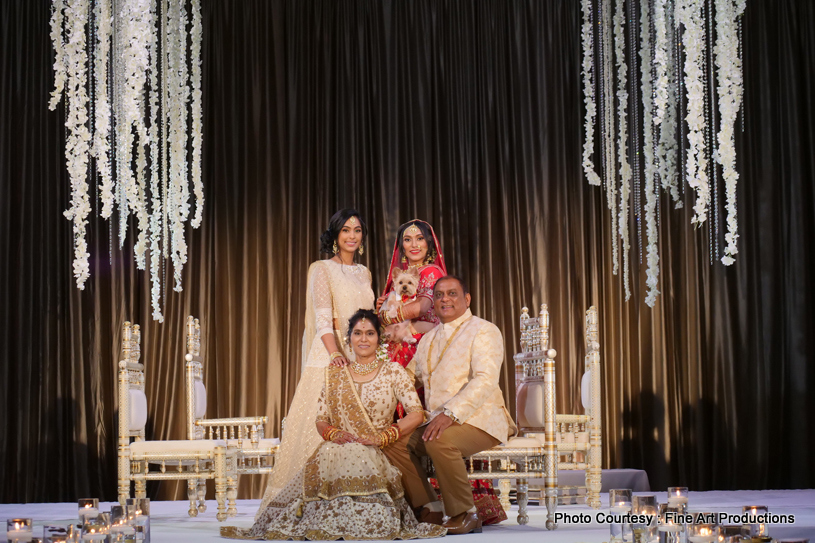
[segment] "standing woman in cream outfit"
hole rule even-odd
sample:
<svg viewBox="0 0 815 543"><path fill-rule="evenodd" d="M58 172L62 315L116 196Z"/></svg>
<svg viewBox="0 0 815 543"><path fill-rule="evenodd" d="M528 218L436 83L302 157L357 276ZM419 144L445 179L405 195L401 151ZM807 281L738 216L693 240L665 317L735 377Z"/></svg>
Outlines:
<svg viewBox="0 0 815 543"><path fill-rule="evenodd" d="M286 419L282 440L263 500L255 519L255 523L249 530L228 528L221 531L224 536L245 539L259 539L263 537L270 522L280 515L290 503L302 495L304 469L307 461L323 441L315 426L319 399L325 380L325 369L329 364L346 365L353 355L340 338L347 338L349 319L358 309L372 309L375 297L371 287L371 273L364 265L354 263L356 252L363 253L367 229L358 212L353 209L344 209L335 213L330 220L329 227L320 237L321 253L334 255L330 258L314 262L308 272L305 328L302 347L302 374Z"/></svg>

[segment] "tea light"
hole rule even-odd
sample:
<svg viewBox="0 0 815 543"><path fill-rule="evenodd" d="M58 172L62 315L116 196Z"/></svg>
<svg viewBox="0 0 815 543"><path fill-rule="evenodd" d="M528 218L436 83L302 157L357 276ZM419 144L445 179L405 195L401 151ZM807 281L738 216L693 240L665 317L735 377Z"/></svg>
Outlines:
<svg viewBox="0 0 815 543"><path fill-rule="evenodd" d="M763 523L755 523L749 522L742 525L747 536L754 537L763 536L767 535L766 525ZM742 513L751 516L758 516L768 514L768 507L763 505L749 505L742 507Z"/></svg>
<svg viewBox="0 0 815 543"><path fill-rule="evenodd" d="M99 514L99 504L98 499L94 498L87 498L78 500L78 515L80 520L84 522L87 517L95 516Z"/></svg>
<svg viewBox="0 0 815 543"><path fill-rule="evenodd" d="M719 530L715 525L707 524L701 524L699 525L695 525L690 527L688 540L692 543L712 543L718 541L719 535Z"/></svg>
<svg viewBox="0 0 815 543"><path fill-rule="evenodd" d="M674 507L686 507L688 503L688 487L668 487L668 505Z"/></svg>
<svg viewBox="0 0 815 543"><path fill-rule="evenodd" d="M30 541L32 538L32 519L28 518L7 519L7 539L10 541Z"/></svg>
<svg viewBox="0 0 815 543"><path fill-rule="evenodd" d="M624 514L630 512L632 508L630 502L619 501L610 507L609 512L615 514Z"/></svg>

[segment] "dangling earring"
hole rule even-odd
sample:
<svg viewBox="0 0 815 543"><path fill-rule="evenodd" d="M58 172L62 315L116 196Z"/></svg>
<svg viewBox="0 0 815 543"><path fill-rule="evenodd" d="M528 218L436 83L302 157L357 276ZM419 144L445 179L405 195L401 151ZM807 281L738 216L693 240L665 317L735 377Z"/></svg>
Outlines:
<svg viewBox="0 0 815 543"><path fill-rule="evenodd" d="M333 250L334 254L337 254L339 251L338 246L336 240L333 244Z"/></svg>
<svg viewBox="0 0 815 543"><path fill-rule="evenodd" d="M435 250L431 250L431 251L428 257L428 263L433 263L435 260L437 255Z"/></svg>
<svg viewBox="0 0 815 543"><path fill-rule="evenodd" d="M364 247L363 244L360 244L359 250L359 254L362 255L363 255L364 251Z"/></svg>
<svg viewBox="0 0 815 543"><path fill-rule="evenodd" d="M407 262L406 256L403 255L401 259L401 263L404 264Z"/></svg>

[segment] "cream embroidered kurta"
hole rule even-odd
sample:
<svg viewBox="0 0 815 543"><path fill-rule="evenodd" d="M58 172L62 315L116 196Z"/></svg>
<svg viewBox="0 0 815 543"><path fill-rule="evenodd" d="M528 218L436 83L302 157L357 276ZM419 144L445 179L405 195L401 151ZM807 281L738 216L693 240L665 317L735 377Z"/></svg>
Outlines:
<svg viewBox="0 0 815 543"><path fill-rule="evenodd" d="M506 408L499 384L500 373L504 357L503 337L499 329L492 323L474 316L469 309L461 317L450 323L440 325L424 335L408 370L415 372L416 380L424 386L426 408L432 412L447 408L462 422L477 427L504 443L517 429Z"/></svg>

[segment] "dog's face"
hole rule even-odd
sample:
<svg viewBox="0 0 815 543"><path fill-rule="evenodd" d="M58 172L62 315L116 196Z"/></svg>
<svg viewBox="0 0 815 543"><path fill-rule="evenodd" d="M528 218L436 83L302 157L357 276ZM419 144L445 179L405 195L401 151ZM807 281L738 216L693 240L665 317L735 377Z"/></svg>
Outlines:
<svg viewBox="0 0 815 543"><path fill-rule="evenodd" d="M406 270L402 270L399 268L395 268L393 274L393 285L394 291L397 295L404 296L404 295L411 296L415 295L418 289L419 283L419 273L418 269L414 268Z"/></svg>

